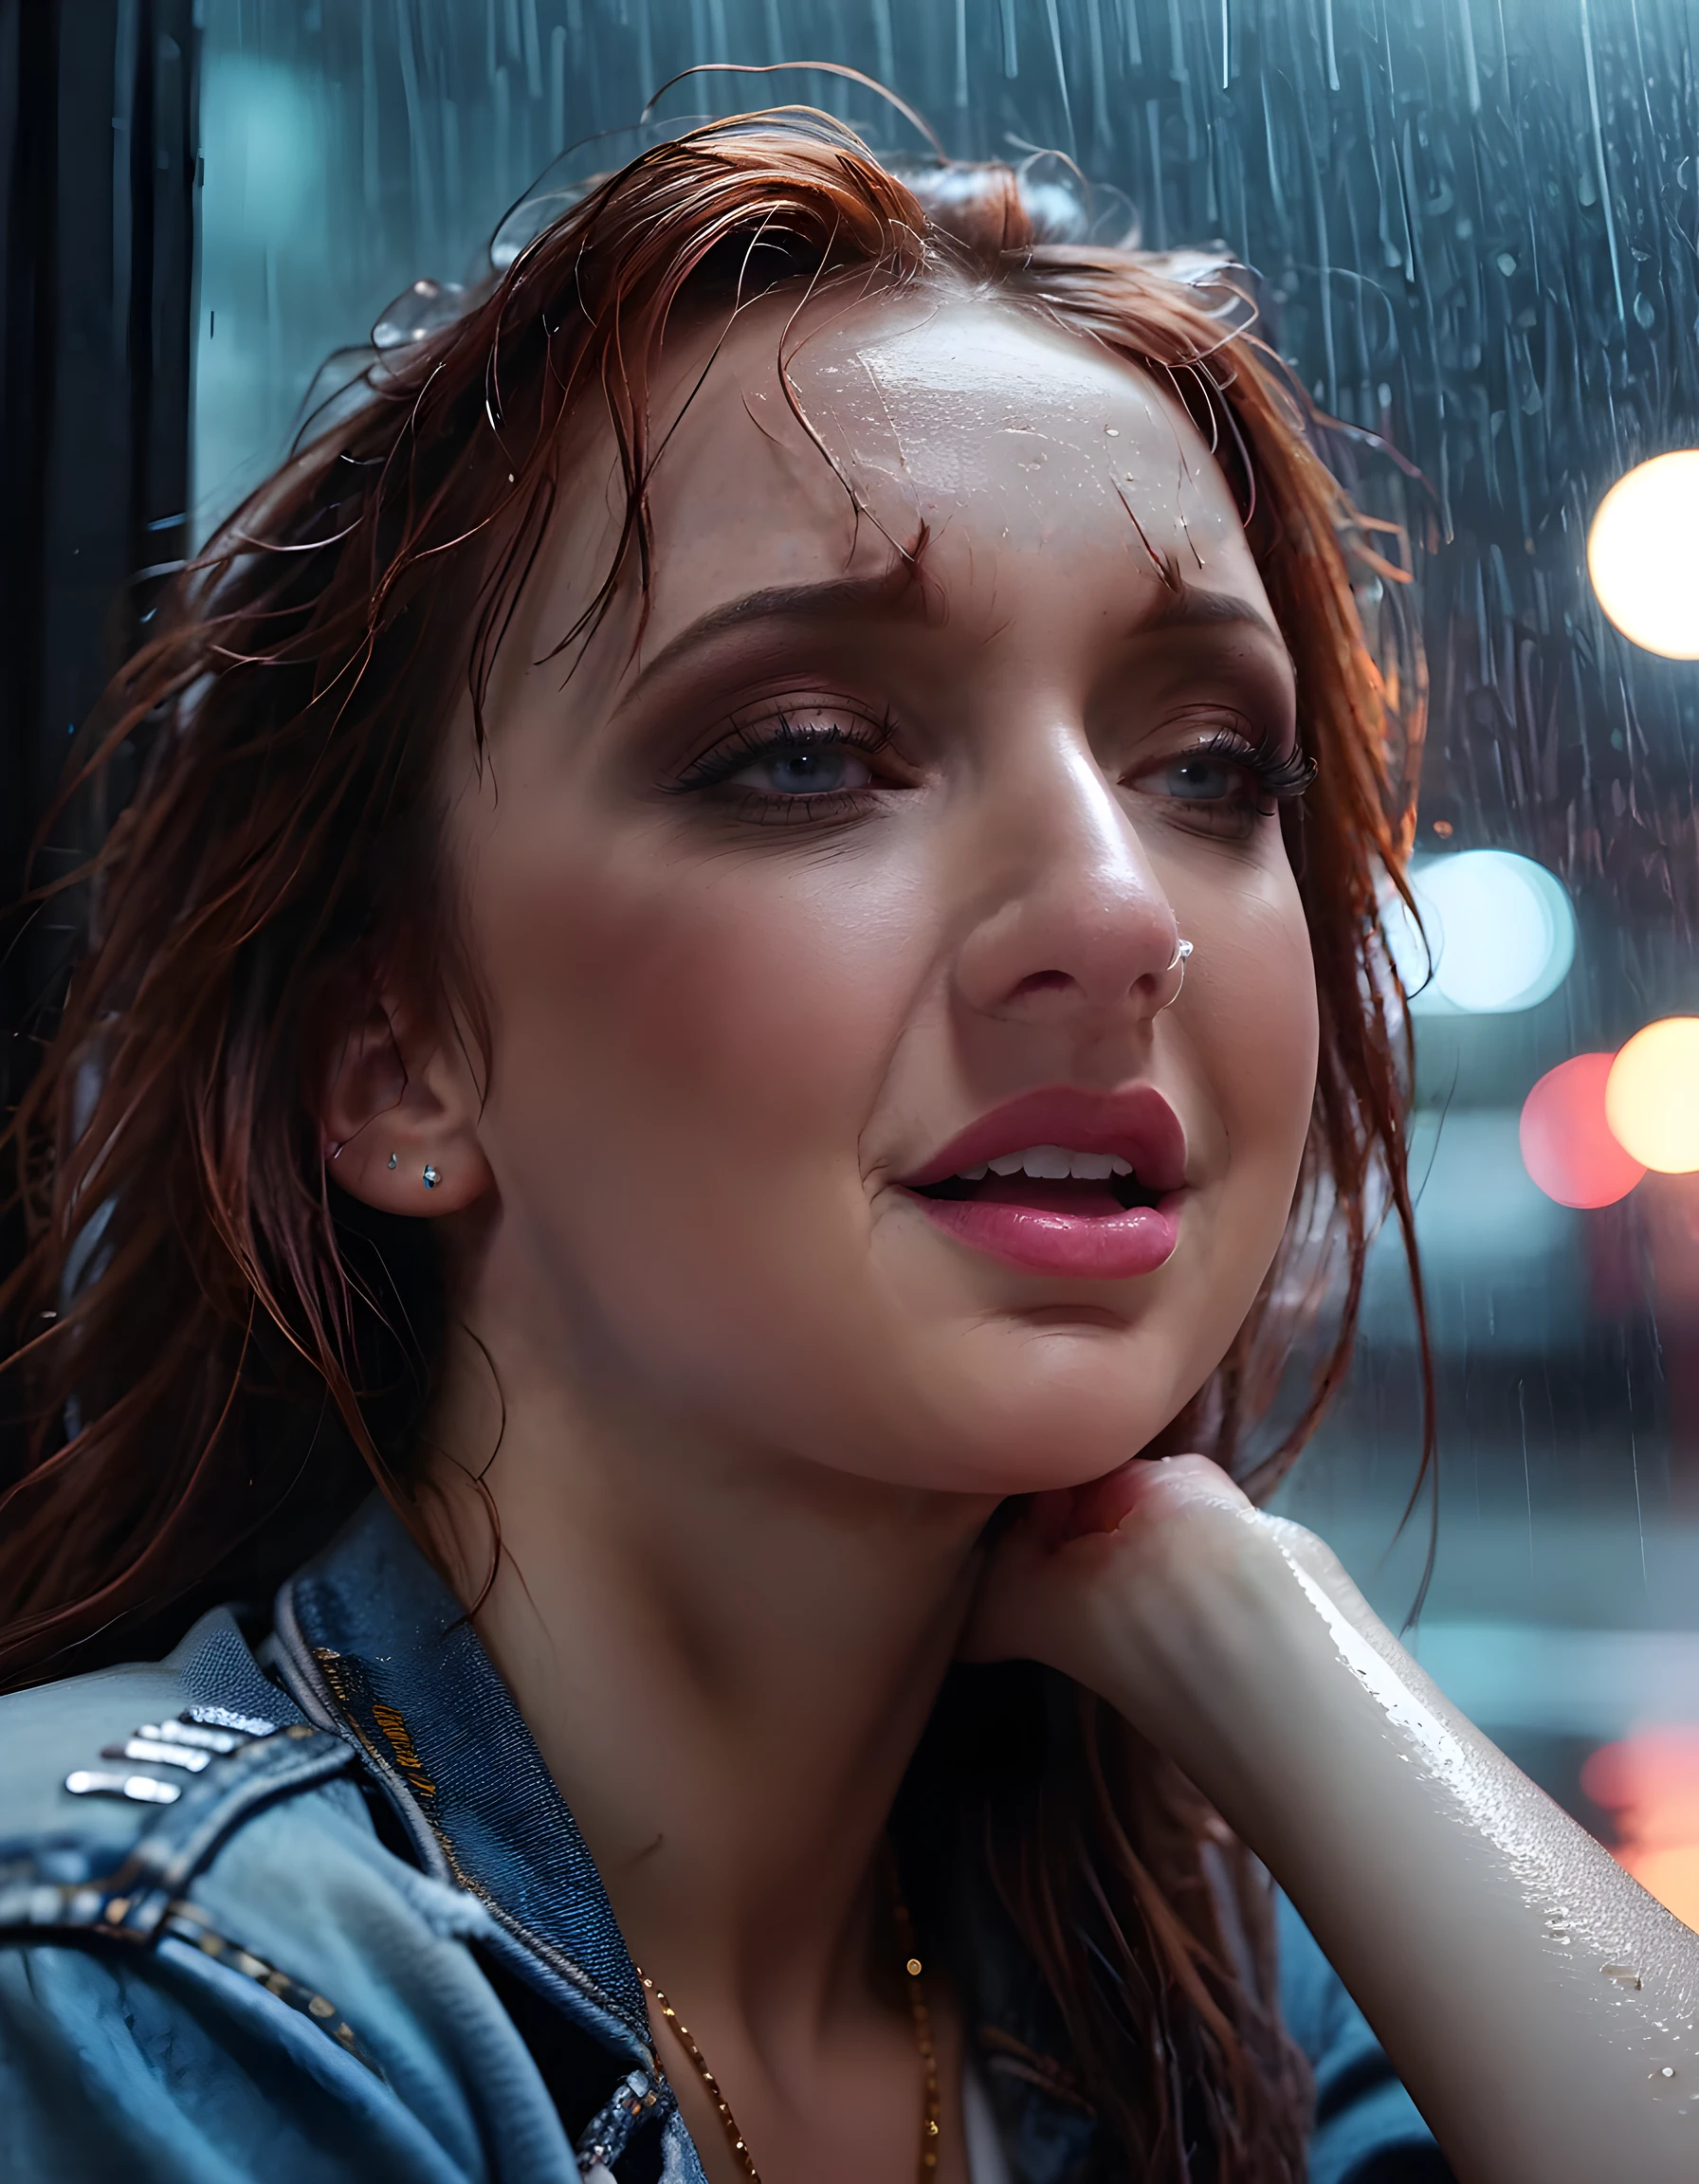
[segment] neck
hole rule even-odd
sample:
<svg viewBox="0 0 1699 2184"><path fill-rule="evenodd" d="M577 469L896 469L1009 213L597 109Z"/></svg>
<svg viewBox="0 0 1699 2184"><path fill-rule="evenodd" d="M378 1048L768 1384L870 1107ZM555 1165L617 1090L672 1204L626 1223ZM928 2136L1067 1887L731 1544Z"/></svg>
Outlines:
<svg viewBox="0 0 1699 2184"><path fill-rule="evenodd" d="M881 1902L874 1870L890 1807L946 1670L970 1600L989 1501L918 1493L831 1471L800 1455L737 1445L626 1389L567 1375L495 1315L504 1338L456 1350L435 1424L443 1547L463 1598L476 1601L490 1569L492 1512L502 1550L475 1623L586 1837L634 1956L682 2004L724 1999L748 2021L821 2021L847 1982L864 1978ZM490 1392L492 1365L503 1397L499 1416Z"/></svg>

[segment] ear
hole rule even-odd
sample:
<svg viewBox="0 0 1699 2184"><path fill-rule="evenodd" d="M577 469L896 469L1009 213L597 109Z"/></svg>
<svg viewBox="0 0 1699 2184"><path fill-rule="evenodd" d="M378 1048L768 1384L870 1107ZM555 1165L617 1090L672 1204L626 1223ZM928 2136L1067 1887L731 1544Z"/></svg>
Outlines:
<svg viewBox="0 0 1699 2184"><path fill-rule="evenodd" d="M320 1110L326 1170L331 1179L356 1198L385 1212L431 1216L462 1210L493 1188L493 1177L478 1137L481 1093L465 1048L454 1033L380 999L341 1042L327 1069Z"/></svg>

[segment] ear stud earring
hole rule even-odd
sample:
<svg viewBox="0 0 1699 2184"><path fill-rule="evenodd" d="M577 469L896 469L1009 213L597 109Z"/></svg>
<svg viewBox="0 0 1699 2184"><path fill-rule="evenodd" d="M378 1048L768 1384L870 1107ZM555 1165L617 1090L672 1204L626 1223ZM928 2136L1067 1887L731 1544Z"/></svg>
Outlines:
<svg viewBox="0 0 1699 2184"><path fill-rule="evenodd" d="M440 1178L439 1172L434 1165L427 1163L423 1172L423 1182L426 1189L430 1190L436 1188Z"/></svg>
<svg viewBox="0 0 1699 2184"><path fill-rule="evenodd" d="M398 1158L395 1153L392 1152L387 1164L390 1171L394 1171L398 1164Z"/></svg>

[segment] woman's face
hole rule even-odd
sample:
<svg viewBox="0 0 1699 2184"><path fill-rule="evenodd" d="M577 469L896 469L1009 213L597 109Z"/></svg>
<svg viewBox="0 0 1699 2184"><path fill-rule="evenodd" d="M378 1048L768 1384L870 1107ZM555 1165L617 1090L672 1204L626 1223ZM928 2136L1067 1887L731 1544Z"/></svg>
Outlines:
<svg viewBox="0 0 1699 2184"><path fill-rule="evenodd" d="M737 1442L889 1483L999 1495L1086 1480L1134 1455L1202 1384L1238 1329L1283 1232L1310 1113L1318 1028L1310 948L1271 793L1294 744L1294 678L1225 482L1179 406L1144 376L1005 307L916 296L810 310L789 370L813 445L784 399L776 356L791 304L747 312L671 432L650 493L657 558L647 625L628 586L575 673L554 650L605 569L621 502L609 444L579 454L557 524L502 653L491 701L491 764L450 780L450 841L492 1020L492 1080L476 1129L500 1198L478 1285L583 1383ZM708 341L682 347L657 400L657 437L707 360Z"/></svg>

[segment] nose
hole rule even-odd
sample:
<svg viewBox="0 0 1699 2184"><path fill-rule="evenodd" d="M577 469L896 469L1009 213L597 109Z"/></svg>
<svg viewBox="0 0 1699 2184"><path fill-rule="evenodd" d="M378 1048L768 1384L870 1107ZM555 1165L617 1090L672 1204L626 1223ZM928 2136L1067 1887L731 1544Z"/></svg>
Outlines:
<svg viewBox="0 0 1699 2184"><path fill-rule="evenodd" d="M992 882L959 952L956 976L960 999L981 1015L1048 1024L1117 1019L1148 1020L1177 998L1190 950L1181 942L1173 907L1155 873L1118 789L1105 777L1082 736L1057 733L1035 758L989 790L975 863Z"/></svg>

